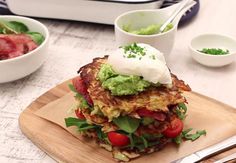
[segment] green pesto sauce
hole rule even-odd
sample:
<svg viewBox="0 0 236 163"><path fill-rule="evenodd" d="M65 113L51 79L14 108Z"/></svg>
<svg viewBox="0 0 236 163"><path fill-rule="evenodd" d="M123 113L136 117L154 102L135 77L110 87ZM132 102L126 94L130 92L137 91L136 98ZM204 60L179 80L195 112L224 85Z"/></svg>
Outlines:
<svg viewBox="0 0 236 163"><path fill-rule="evenodd" d="M132 75L129 76L125 75L120 75L114 72L114 71L111 66L107 64L103 64L98 74L98 78L102 84L102 87L111 91L112 95L120 96L125 95L133 95L143 91L148 87L152 84L151 83L142 79L143 78L138 76Z"/></svg>
<svg viewBox="0 0 236 163"><path fill-rule="evenodd" d="M149 35L158 34L160 32L160 28L162 24L153 24L151 25L150 25L146 27L141 28L136 30L131 30L130 25L125 25L123 26L123 30L130 33L140 35ZM169 24L168 24L166 28L165 28L163 32L166 32L173 28L173 24L171 23Z"/></svg>

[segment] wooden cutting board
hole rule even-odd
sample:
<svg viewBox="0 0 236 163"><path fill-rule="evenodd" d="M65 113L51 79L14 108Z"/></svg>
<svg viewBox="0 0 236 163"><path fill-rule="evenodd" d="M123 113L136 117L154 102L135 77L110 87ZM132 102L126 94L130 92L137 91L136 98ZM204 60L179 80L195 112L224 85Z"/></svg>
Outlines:
<svg viewBox="0 0 236 163"><path fill-rule="evenodd" d="M39 110L45 106L62 98L67 95L70 90L68 88L68 83L71 81L66 81L45 93L29 105L21 114L19 118L19 124L22 131L33 143L48 154L53 158L59 162L65 162L78 163L91 162L114 162L110 153L99 147L93 142L87 142L77 138L67 131L58 125L36 115L35 112ZM236 127L236 109L217 101L205 96L192 92L185 95L187 99L192 105L197 106L198 111L199 115L209 113L209 119L211 118L211 114L219 116L219 120L225 119L227 124L225 126L231 125ZM236 152L236 149L232 149L230 150L210 158L202 162L212 162L228 155ZM225 132L229 132L229 136L236 135L236 128L232 128L228 127L224 128ZM223 129L215 127L214 132L217 133L222 134L220 130ZM144 157L155 157L155 155L153 154ZM207 118L205 122L200 122L207 126ZM155 162L164 162L157 158ZM143 162L138 159L133 162ZM206 141L202 137L200 141ZM207 137L210 139L214 139L213 135L211 138ZM219 124L220 127L225 125ZM165 153L166 149L161 152ZM166 156L168 158L168 150ZM190 142L184 142L187 143L192 143ZM226 130L229 128L229 131Z"/></svg>

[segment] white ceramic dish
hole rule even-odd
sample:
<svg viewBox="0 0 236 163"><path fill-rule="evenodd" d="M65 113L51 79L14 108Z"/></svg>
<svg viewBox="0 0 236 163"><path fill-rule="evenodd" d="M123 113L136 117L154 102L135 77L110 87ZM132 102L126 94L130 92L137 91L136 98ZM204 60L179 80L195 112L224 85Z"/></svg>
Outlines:
<svg viewBox="0 0 236 163"><path fill-rule="evenodd" d="M217 34L202 34L204 35L200 35L192 39L191 44L190 42L189 48L191 55L196 61L206 66L214 67L218 67L226 65L232 63L234 60L235 62L236 52L236 40L233 38L228 36ZM229 54L223 55L212 55L203 53L198 51L198 50L202 50L204 48L216 48L227 49L229 50Z"/></svg>
<svg viewBox="0 0 236 163"><path fill-rule="evenodd" d="M18 21L23 23L27 25L30 31L38 32L42 34L45 38L45 39L42 44L32 51L28 53L18 57L10 59L2 60L0 62L0 83L3 83L13 81L24 77L30 74L35 71L42 65L46 58L46 52L48 44L49 34L48 30L45 25L33 19L24 17L16 16L0 16L0 20L11 21Z"/></svg>
<svg viewBox="0 0 236 163"><path fill-rule="evenodd" d="M178 23L183 14L196 3L192 0L189 5L185 7L179 15L174 19L173 23L174 27L168 31L163 33L151 35L138 35L126 32L123 29L124 26L131 26L132 29L139 29L154 24L163 24L171 15L176 9L179 5L180 4L177 4L167 8L154 10L138 10L125 13L119 16L115 21L115 30L116 42L117 46L120 46L129 44L134 42L139 43L144 43L149 44L161 51L164 55L168 55L171 51L173 47L177 30Z"/></svg>
<svg viewBox="0 0 236 163"><path fill-rule="evenodd" d="M63 19L83 21L100 23L107 24L113 24L116 17L125 12L134 10L145 9L153 9L160 8L164 0L6 0L9 8L13 13L21 15L38 17L49 18Z"/></svg>

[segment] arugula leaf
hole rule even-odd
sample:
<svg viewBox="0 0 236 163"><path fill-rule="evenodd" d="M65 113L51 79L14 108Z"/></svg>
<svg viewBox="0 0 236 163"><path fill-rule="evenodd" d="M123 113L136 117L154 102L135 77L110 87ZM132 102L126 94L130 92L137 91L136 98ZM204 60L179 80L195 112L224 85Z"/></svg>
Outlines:
<svg viewBox="0 0 236 163"><path fill-rule="evenodd" d="M150 145L148 145L148 141L142 136L139 137L142 139L145 149L146 148Z"/></svg>
<svg viewBox="0 0 236 163"><path fill-rule="evenodd" d="M184 137L185 139L194 141L200 137L200 136L205 135L206 135L206 131L204 130L199 130L198 132L197 130L195 134L186 134Z"/></svg>
<svg viewBox="0 0 236 163"><path fill-rule="evenodd" d="M130 140L130 146L132 150L135 145L134 139L133 138L133 134L131 133L129 134L128 135L128 136Z"/></svg>
<svg viewBox="0 0 236 163"><path fill-rule="evenodd" d="M163 137L163 135L161 134L144 134L142 135L145 139L150 140L155 140L155 139Z"/></svg>
<svg viewBox="0 0 236 163"><path fill-rule="evenodd" d="M187 108L185 104L184 103L180 103L179 102L178 107L182 109L184 114L187 112Z"/></svg>
<svg viewBox="0 0 236 163"><path fill-rule="evenodd" d="M6 26L4 27L7 28L9 34L10 32L13 33L17 34L24 33L25 33L29 31L28 27L23 23L16 21L10 21L2 23Z"/></svg>
<svg viewBox="0 0 236 163"><path fill-rule="evenodd" d="M204 130L199 130L195 132L197 133L193 134L187 134L194 129L190 128L189 129L183 130L180 135L173 139L174 142L179 145L180 144L182 143L182 139L190 140L194 141L200 137L202 135L206 135L206 131Z"/></svg>
<svg viewBox="0 0 236 163"><path fill-rule="evenodd" d="M182 139L183 135L181 134L179 135L173 139L174 142L179 145L180 144L182 143Z"/></svg>
<svg viewBox="0 0 236 163"><path fill-rule="evenodd" d="M0 34L4 34L5 33L5 29L4 28L0 26Z"/></svg>
<svg viewBox="0 0 236 163"><path fill-rule="evenodd" d="M28 34L36 44L40 45L45 39L45 38L41 33L35 32L27 32L27 36Z"/></svg>
<svg viewBox="0 0 236 163"><path fill-rule="evenodd" d="M94 125L88 124L86 120L82 120L77 118L69 117L70 118L65 118L66 127L75 126L77 126L79 131L84 131L90 129L96 128L98 126Z"/></svg>
<svg viewBox="0 0 236 163"><path fill-rule="evenodd" d="M68 84L69 89L73 92L78 93L74 86L72 84Z"/></svg>
<svg viewBox="0 0 236 163"><path fill-rule="evenodd" d="M144 117L143 116L142 121L141 123L145 126L150 124L154 122L154 119L149 117Z"/></svg>
<svg viewBox="0 0 236 163"><path fill-rule="evenodd" d="M77 93L75 96L75 97L79 102L80 100L79 106L78 107L82 109L85 108L86 109L90 107L86 100L85 99L81 94Z"/></svg>
<svg viewBox="0 0 236 163"><path fill-rule="evenodd" d="M113 119L113 122L122 130L128 133L134 133L137 129L139 127L141 120L139 119L134 118L127 116L120 116L120 117Z"/></svg>
<svg viewBox="0 0 236 163"><path fill-rule="evenodd" d="M101 140L103 140L105 137L105 133L101 131L101 129L102 128L98 127L94 130L96 130L98 138Z"/></svg>
<svg viewBox="0 0 236 163"><path fill-rule="evenodd" d="M185 104L183 103L179 103L175 111L176 111L177 116L182 120L184 120L186 117L187 108Z"/></svg>
<svg viewBox="0 0 236 163"><path fill-rule="evenodd" d="M184 136L189 133L189 132L193 130L193 128L188 128L190 129L186 129L182 131L182 135Z"/></svg>
<svg viewBox="0 0 236 163"><path fill-rule="evenodd" d="M85 109L90 108L89 104L88 103L84 97L82 97L84 96L77 92L77 91L73 85L71 84L68 85L68 86L70 90L76 93L75 98L80 102L78 107L82 109L85 108Z"/></svg>
<svg viewBox="0 0 236 163"><path fill-rule="evenodd" d="M77 126L79 131L84 131L90 129L96 128L97 126L86 123L82 124L78 126Z"/></svg>
<svg viewBox="0 0 236 163"><path fill-rule="evenodd" d="M75 126L79 126L83 124L87 123L86 120L82 120L77 118L69 117L70 118L65 118L66 127Z"/></svg>

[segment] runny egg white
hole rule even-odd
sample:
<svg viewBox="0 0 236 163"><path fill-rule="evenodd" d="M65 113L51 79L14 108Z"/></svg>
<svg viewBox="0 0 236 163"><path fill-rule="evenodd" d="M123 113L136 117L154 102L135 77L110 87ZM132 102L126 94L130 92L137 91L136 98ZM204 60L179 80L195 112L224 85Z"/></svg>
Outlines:
<svg viewBox="0 0 236 163"><path fill-rule="evenodd" d="M136 48L141 49L141 53L137 53L136 51L124 49L125 48L120 48L118 49L108 57L108 64L110 64L116 73L123 75L133 75L142 76L144 80L154 83L167 84L171 84L172 82L171 75L167 66L166 63L164 56L160 51L153 47L147 44L142 43L138 43L137 45L136 43Z"/></svg>

